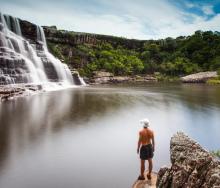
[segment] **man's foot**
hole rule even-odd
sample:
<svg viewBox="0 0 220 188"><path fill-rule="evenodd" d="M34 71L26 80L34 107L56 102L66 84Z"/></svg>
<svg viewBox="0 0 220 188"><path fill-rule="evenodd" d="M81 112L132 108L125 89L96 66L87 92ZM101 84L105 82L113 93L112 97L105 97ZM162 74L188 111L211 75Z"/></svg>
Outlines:
<svg viewBox="0 0 220 188"><path fill-rule="evenodd" d="M139 175L138 180L145 180L145 177L144 176L140 176Z"/></svg>
<svg viewBox="0 0 220 188"><path fill-rule="evenodd" d="M151 174L147 174L147 177L150 181L151 179Z"/></svg>

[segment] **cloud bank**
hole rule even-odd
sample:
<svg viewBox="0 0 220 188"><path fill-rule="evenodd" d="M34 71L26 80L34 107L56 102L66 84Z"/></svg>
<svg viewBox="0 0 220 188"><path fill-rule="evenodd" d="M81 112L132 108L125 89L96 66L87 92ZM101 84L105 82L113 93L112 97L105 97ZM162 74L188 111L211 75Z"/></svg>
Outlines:
<svg viewBox="0 0 220 188"><path fill-rule="evenodd" d="M73 31L94 33L112 35L129 38L144 39L156 39L170 37L176 37L182 35L189 35L193 33L197 30L205 30L220 31L220 14L217 8L218 6L217 1L208 1L204 3L204 1L183 1L183 3L177 4L170 0L139 0L135 1L131 0L86 0L78 1L80 0L46 1L40 0L36 1L20 0L10 0L6 1L0 0L1 5L0 10L1 12L13 15L40 25L55 25L60 29L73 30Z"/></svg>

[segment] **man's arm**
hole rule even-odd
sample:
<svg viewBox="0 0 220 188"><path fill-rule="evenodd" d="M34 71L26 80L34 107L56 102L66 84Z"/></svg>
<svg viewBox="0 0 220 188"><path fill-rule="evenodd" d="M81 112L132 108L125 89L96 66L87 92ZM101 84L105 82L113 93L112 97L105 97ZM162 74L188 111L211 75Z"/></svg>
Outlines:
<svg viewBox="0 0 220 188"><path fill-rule="evenodd" d="M137 149L137 153L139 153L140 145L141 147L141 133L139 133L139 136Z"/></svg>
<svg viewBox="0 0 220 188"><path fill-rule="evenodd" d="M152 133L152 140L153 152L155 151L155 144L154 133Z"/></svg>

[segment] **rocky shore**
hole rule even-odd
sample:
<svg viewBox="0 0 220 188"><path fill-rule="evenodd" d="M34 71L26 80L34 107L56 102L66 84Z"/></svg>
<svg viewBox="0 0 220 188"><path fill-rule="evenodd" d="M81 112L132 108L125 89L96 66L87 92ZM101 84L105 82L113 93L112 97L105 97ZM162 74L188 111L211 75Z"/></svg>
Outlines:
<svg viewBox="0 0 220 188"><path fill-rule="evenodd" d="M157 187L162 188L168 188L172 187L177 188L182 188L186 187L191 188L195 188L199 187L204 188L220 187L220 161L209 152L202 148L198 143L191 139L183 133L178 133L171 138L170 147L171 167L164 167L159 170L157 178L157 184L156 182Z"/></svg>
<svg viewBox="0 0 220 188"><path fill-rule="evenodd" d="M157 77L154 75L146 75L148 74L142 75L122 76L115 76L111 73L104 71L94 71L92 77L87 79L84 80L86 80L88 84L110 84L132 82L134 83L139 82L157 82L159 81ZM218 75L216 71L209 71L205 72L201 72L185 76L180 78L178 81L180 81L183 83L207 83L208 80L213 79L217 79L218 77Z"/></svg>
<svg viewBox="0 0 220 188"><path fill-rule="evenodd" d="M111 73L103 71L95 71L91 79L90 79L87 81L91 84L111 84L118 83L135 82L157 82L157 79L152 75L144 75L138 76L140 75L128 76L115 76Z"/></svg>
<svg viewBox="0 0 220 188"><path fill-rule="evenodd" d="M15 85L1 85L0 88L0 102L3 101L12 100L19 97L25 96L36 93L43 90L41 85L37 85L21 84L17 84Z"/></svg>

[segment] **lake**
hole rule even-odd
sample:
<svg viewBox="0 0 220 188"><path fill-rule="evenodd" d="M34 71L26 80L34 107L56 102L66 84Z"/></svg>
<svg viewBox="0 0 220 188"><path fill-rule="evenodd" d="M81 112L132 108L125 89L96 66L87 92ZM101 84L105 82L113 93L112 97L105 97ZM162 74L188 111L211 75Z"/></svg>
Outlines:
<svg viewBox="0 0 220 188"><path fill-rule="evenodd" d="M208 150L220 149L220 86L174 84L146 84L142 85L91 86L43 93L0 103L0 187L5 188L77 188L130 188L139 174L139 157L136 152L138 133L142 126L138 121L147 117L150 121L150 127L155 131L156 147L154 161L154 170L158 171L161 166L169 164L169 144L171 136L178 131L183 131L192 138L198 141L202 146Z"/></svg>

